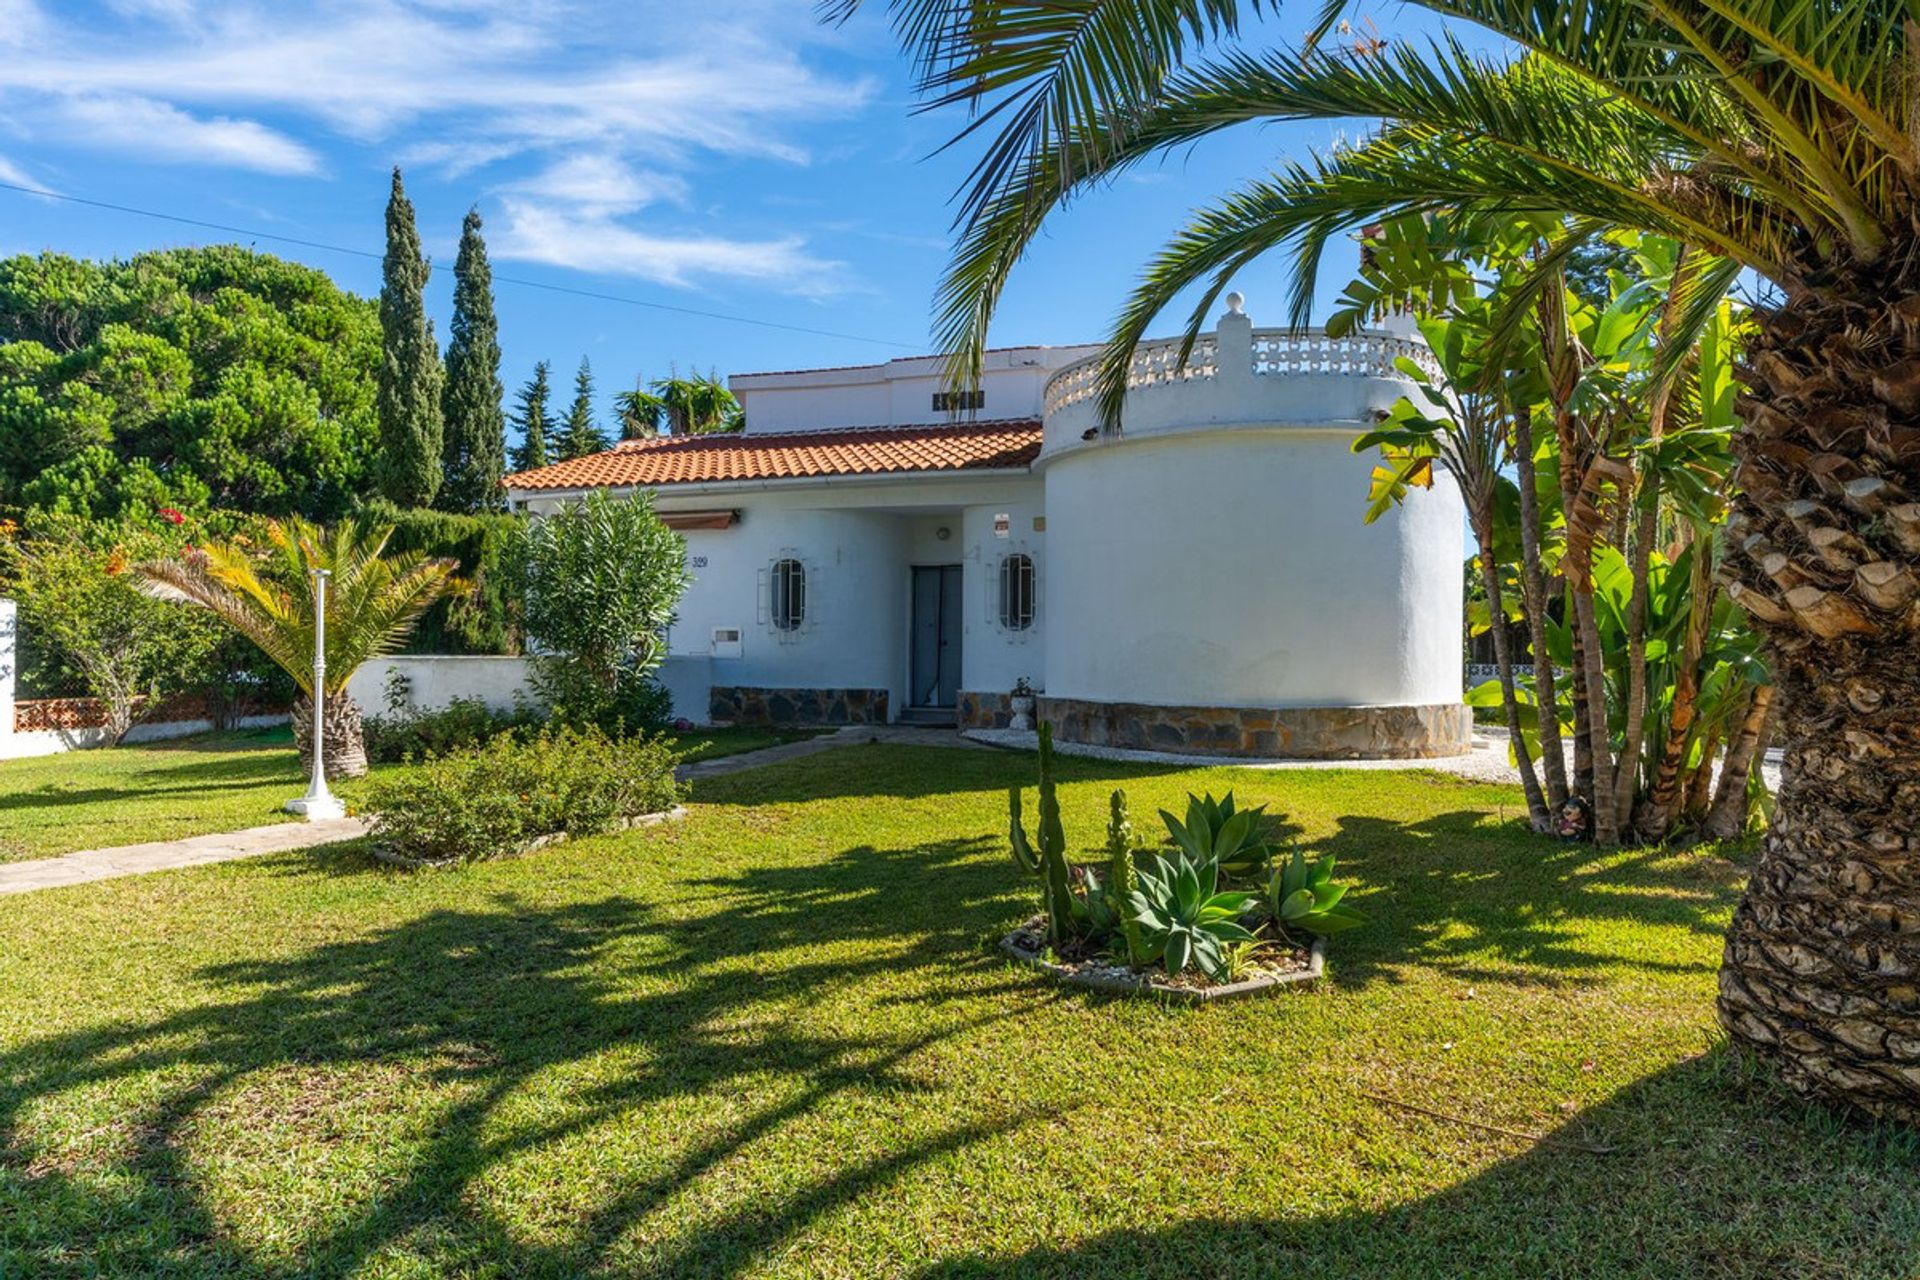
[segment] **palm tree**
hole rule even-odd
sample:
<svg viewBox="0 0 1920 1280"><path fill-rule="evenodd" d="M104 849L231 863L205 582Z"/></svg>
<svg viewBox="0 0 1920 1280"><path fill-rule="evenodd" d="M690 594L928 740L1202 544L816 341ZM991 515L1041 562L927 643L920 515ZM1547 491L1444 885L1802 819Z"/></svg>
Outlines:
<svg viewBox="0 0 1920 1280"><path fill-rule="evenodd" d="M661 434L677 435L740 431L744 428L744 412L723 380L713 374L683 378L673 375L642 384L616 397L616 407L622 421L623 439L636 439Z"/></svg>
<svg viewBox="0 0 1920 1280"><path fill-rule="evenodd" d="M1719 1015L1735 1041L1777 1061L1784 1079L1807 1093L1913 1123L1920 1118L1920 717L1920 669L1913 641L1920 556L1920 101L1915 97L1910 5L1881 0L1411 0L1418 7L1481 28L1518 48L1514 55L1477 55L1457 42L1208 52L1259 0L892 1L896 21L934 98L976 106L975 128L998 126L960 204L959 239L937 312L960 378L974 374L1001 287L1053 207L1131 164L1216 131L1252 121L1380 119L1381 125L1353 145L1256 179L1199 214L1151 262L1109 339L1102 403L1117 423L1129 353L1159 312L1187 285L1203 285L1190 333L1240 267L1278 246L1293 251L1293 319L1305 321L1323 249L1336 237L1380 217L1437 210L1548 213L1565 219L1565 233L1542 261L1542 289L1582 241L1601 228L1641 228L1696 247L1704 257L1692 305L1713 306L1744 270L1773 287L1748 347L1736 448L1741 489L1723 575L1770 641L1779 705L1772 721L1788 762L1773 825L1728 935L1720 983ZM1316 35L1334 34L1346 0L1325 0Z"/></svg>
<svg viewBox="0 0 1920 1280"><path fill-rule="evenodd" d="M348 519L326 529L295 518L267 525L268 553L257 560L245 544L208 545L178 558L143 562L135 567L149 592L207 608L261 649L290 675L303 692L291 718L304 769L310 769L314 640L313 570L324 569L332 574L326 594L325 730L329 747L326 763L329 778L364 775L367 767L360 710L345 688L362 663L397 649L426 609L455 587L455 561L408 552L382 557L392 530Z"/></svg>

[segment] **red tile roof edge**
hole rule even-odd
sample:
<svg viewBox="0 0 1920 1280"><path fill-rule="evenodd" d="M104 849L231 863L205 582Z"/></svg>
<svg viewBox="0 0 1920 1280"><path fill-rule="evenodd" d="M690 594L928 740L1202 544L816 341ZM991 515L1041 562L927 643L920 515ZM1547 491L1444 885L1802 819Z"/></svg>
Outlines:
<svg viewBox="0 0 1920 1280"><path fill-rule="evenodd" d="M524 491L600 488L650 488L681 484L722 484L774 479L824 479L841 476L1027 469L1040 450L1043 429L1038 419L1000 419L963 422L760 433L738 433L650 438L623 442L609 451L506 476L506 486Z"/></svg>

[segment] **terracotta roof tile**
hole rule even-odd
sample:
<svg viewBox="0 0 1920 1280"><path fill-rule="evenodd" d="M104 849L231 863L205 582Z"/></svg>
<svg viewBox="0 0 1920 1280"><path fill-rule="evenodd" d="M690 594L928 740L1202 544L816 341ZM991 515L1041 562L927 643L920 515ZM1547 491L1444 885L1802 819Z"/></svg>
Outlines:
<svg viewBox="0 0 1920 1280"><path fill-rule="evenodd" d="M653 487L673 484L878 474L1025 468L1037 457L1043 437L1039 420L1025 419L781 433L681 436L629 441L605 452L505 477L507 485L518 490L559 490L601 487Z"/></svg>

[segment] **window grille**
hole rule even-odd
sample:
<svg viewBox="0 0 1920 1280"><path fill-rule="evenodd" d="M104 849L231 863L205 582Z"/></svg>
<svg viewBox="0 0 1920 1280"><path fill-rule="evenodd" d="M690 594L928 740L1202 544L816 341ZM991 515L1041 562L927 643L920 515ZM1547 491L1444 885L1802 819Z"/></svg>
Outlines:
<svg viewBox="0 0 1920 1280"><path fill-rule="evenodd" d="M1012 631L1024 631L1031 627L1035 614L1035 582L1034 565L1031 557L1023 553L1014 553L1001 558L999 575L999 620L1002 627Z"/></svg>
<svg viewBox="0 0 1920 1280"><path fill-rule="evenodd" d="M941 390L932 393L932 411L937 412L976 411L984 408L985 402L984 389L976 388L965 390Z"/></svg>
<svg viewBox="0 0 1920 1280"><path fill-rule="evenodd" d="M787 558L774 562L770 576L771 604L770 615L773 626L783 632L798 631L806 620L806 571L799 559Z"/></svg>

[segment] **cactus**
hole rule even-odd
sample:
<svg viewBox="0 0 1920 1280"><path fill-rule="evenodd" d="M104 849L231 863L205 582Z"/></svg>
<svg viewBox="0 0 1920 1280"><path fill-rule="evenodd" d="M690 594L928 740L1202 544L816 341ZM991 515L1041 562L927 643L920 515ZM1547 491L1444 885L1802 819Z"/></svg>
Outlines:
<svg viewBox="0 0 1920 1280"><path fill-rule="evenodd" d="M1022 788L1016 787L1009 788L1010 836L1012 855L1017 865L1029 874L1038 874L1041 868L1038 856L1033 849L1024 828Z"/></svg>
<svg viewBox="0 0 1920 1280"><path fill-rule="evenodd" d="M1021 789L1009 789L1011 849L1016 862L1030 872L1043 876L1043 904L1048 919L1049 937L1057 944L1068 938L1073 918L1071 872L1066 857L1066 844L1054 782L1051 725L1043 722L1039 728L1039 763L1040 767L1038 849L1029 840L1023 824Z"/></svg>
<svg viewBox="0 0 1920 1280"><path fill-rule="evenodd" d="M1137 966L1144 963L1145 951L1130 900L1137 887L1133 851L1133 833L1124 790L1117 789L1111 794L1107 845L1109 856L1107 889L1120 924L1129 963Z"/></svg>

